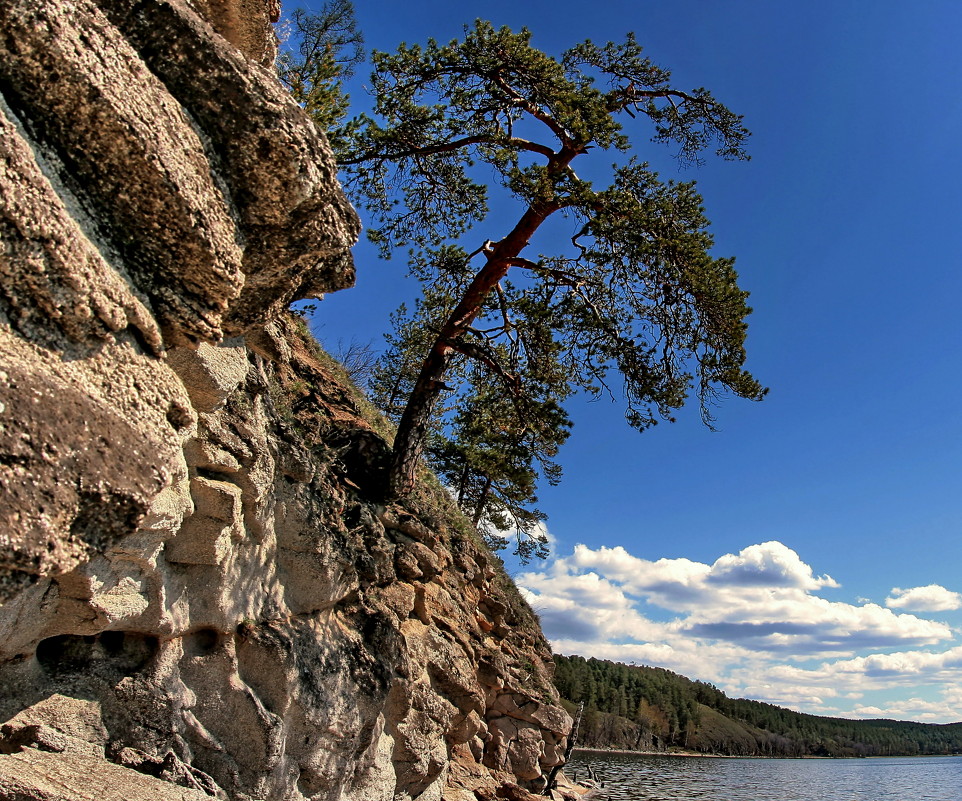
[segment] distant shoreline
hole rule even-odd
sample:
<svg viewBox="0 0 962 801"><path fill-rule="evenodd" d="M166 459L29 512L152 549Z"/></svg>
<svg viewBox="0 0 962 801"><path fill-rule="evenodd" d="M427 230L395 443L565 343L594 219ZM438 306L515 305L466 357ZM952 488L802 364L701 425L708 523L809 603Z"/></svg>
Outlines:
<svg viewBox="0 0 962 801"><path fill-rule="evenodd" d="M646 756L699 758L736 759L803 759L807 760L873 758L890 758L881 756L877 757L840 757L805 755L796 757L784 756L744 755L709 753L686 751L646 751L622 749L575 747L572 751L602 754L612 754ZM918 756L937 756L935 755L914 755ZM907 757L912 755L902 755Z"/></svg>
<svg viewBox="0 0 962 801"><path fill-rule="evenodd" d="M646 756L681 757L720 758L740 758L734 755L728 755L687 751L651 751L620 749L583 747L577 746L573 748L573 752L583 752L605 754L616 754Z"/></svg>
<svg viewBox="0 0 962 801"><path fill-rule="evenodd" d="M646 751L622 749L581 747L575 746L572 751L595 754L612 754L642 756L733 759L779 759L828 760L875 759L911 759L915 758L960 757L962 754L910 754L876 755L859 757L851 756L826 756L804 755L795 757L787 756L738 755L696 752L688 751Z"/></svg>

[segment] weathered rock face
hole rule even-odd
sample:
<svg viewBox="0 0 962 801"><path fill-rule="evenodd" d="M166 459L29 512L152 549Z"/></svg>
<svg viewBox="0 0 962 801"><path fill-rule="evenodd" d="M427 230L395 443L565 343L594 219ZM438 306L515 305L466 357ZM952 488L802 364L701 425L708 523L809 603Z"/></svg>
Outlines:
<svg viewBox="0 0 962 801"><path fill-rule="evenodd" d="M536 788L559 758L570 719L555 703L549 653L533 617L483 547L459 529L442 490L421 495L410 508L373 504L367 490L387 455L387 445L358 412L356 403L290 319L281 319L243 339L172 352L168 362L179 371L196 424L186 429L171 480L155 495L139 530L68 573L44 578L0 608L0 717L7 742L86 759L97 756L196 791L237 799L466 799L509 778ZM23 769L20 754L0 759L0 786Z"/></svg>
<svg viewBox="0 0 962 801"><path fill-rule="evenodd" d="M461 529L441 490L425 490L404 507L378 505L376 491L388 448L325 359L282 310L292 300L346 287L354 276L347 249L357 237L358 221L340 191L327 144L266 70L274 44L267 21L277 10L261 0L5 0L0 10L0 461L0 798L77 799L488 799L508 779L536 789L559 758L570 720L556 704L547 647L533 617L485 549Z"/></svg>
<svg viewBox="0 0 962 801"><path fill-rule="evenodd" d="M184 433L194 422L182 383L160 357L165 347L218 341L264 323L292 300L351 285L354 271L347 253L358 233L358 220L339 189L330 148L268 70L250 62L180 0L143 3L126 0L8 0L0 5L0 276L0 491L0 542L4 593L30 582L31 576L67 569L135 529L156 493L170 482ZM231 3L218 2L221 15L245 19Z"/></svg>

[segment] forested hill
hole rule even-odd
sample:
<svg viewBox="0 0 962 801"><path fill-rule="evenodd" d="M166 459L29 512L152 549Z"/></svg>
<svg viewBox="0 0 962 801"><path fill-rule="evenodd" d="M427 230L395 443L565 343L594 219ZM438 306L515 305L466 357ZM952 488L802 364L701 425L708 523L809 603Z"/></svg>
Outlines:
<svg viewBox="0 0 962 801"><path fill-rule="evenodd" d="M940 725L890 720L850 720L807 715L757 701L730 698L711 684L692 680L660 668L626 665L598 659L555 655L555 683L569 711L573 713L582 699L586 706L578 737L578 746L638 750L685 750L730 755L795 757L806 756L847 757L962 753L962 723Z"/></svg>

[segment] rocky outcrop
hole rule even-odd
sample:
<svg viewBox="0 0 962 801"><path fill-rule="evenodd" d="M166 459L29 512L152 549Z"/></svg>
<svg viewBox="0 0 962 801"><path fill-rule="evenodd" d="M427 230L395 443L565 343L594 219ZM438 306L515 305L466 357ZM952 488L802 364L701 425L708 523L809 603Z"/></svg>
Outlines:
<svg viewBox="0 0 962 801"><path fill-rule="evenodd" d="M267 71L274 42L267 22L277 9L260 0L8 0L0 8L0 427L0 799L425 799L522 797L518 784L537 790L560 757L570 719L556 704L549 652L533 614L439 489L424 485L404 507L377 502L389 436L285 309L290 301L347 287L354 277L348 249L358 234L358 220L340 190L328 145Z"/></svg>
<svg viewBox="0 0 962 801"><path fill-rule="evenodd" d="M378 505L369 492L388 455L385 441L359 413L359 403L293 320L284 318L244 338L170 353L197 422L185 429L178 462L137 531L66 574L43 579L0 608L0 714L5 742L88 760L95 755L194 790L232 799L472 799L510 779L536 789L559 759L570 720L555 702L549 653L534 618L496 563L453 511L443 490L423 488L407 507ZM0 759L0 783L23 770L21 753Z"/></svg>
<svg viewBox="0 0 962 801"><path fill-rule="evenodd" d="M183 385L160 357L165 348L216 342L267 322L291 301L351 285L354 271L347 251L358 234L358 220L339 188L330 148L268 70L250 62L180 0L143 3L124 0L11 0L0 4L0 214L0 405L0 542L5 593L30 582L32 576L67 570L135 529L157 492L170 481L184 432L194 423Z"/></svg>

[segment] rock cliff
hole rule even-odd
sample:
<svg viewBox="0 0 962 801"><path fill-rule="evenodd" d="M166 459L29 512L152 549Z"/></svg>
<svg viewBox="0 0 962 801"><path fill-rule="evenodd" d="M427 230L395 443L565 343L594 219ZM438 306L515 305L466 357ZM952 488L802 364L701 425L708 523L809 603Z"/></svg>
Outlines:
<svg viewBox="0 0 962 801"><path fill-rule="evenodd" d="M339 187L328 144L277 83L270 69L275 45L269 23L279 10L264 0L6 0L0 4L0 616L0 799L452 799L522 797L507 781L537 790L559 758L570 719L556 704L549 653L536 621L496 562L449 507L443 490L426 484L405 506L377 503L388 435L286 308L294 300L346 288L354 281L350 253L360 225Z"/></svg>

